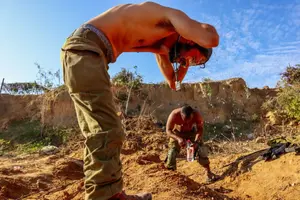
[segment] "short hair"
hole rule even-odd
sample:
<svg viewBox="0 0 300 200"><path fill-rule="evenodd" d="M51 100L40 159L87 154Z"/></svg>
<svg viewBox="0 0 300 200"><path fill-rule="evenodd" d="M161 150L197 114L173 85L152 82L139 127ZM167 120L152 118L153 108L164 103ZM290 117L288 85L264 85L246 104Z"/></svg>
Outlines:
<svg viewBox="0 0 300 200"><path fill-rule="evenodd" d="M186 118L190 118L191 114L195 111L194 110L191 106L185 105L187 106L183 106L181 110L181 112Z"/></svg>

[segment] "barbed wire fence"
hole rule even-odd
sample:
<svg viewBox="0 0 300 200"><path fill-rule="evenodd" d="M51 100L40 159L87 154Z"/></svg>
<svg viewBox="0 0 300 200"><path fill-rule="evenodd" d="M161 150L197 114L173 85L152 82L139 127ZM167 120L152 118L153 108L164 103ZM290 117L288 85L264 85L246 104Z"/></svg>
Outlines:
<svg viewBox="0 0 300 200"><path fill-rule="evenodd" d="M1 83L0 94L20 95L35 95L42 94L50 90L50 89L47 88L41 85L36 82L23 82L9 83L5 83L5 78L3 78Z"/></svg>

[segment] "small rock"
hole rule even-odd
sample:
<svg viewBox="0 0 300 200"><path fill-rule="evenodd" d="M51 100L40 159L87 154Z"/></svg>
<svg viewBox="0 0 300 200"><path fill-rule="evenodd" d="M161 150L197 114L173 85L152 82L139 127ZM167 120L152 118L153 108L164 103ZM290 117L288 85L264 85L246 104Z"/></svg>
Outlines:
<svg viewBox="0 0 300 200"><path fill-rule="evenodd" d="M43 190L48 188L48 184L47 183L42 181L38 179L36 183L36 185L38 189L42 189Z"/></svg>
<svg viewBox="0 0 300 200"><path fill-rule="evenodd" d="M18 172L20 172L23 167L21 166L13 166L13 171Z"/></svg>
<svg viewBox="0 0 300 200"><path fill-rule="evenodd" d="M39 155L50 155L55 154L59 152L59 149L55 146L54 146L48 145L50 146L46 146L41 149L39 153L41 154Z"/></svg>
<svg viewBox="0 0 300 200"><path fill-rule="evenodd" d="M249 133L251 134L247 134L247 138L250 140L254 139L254 137L253 133Z"/></svg>

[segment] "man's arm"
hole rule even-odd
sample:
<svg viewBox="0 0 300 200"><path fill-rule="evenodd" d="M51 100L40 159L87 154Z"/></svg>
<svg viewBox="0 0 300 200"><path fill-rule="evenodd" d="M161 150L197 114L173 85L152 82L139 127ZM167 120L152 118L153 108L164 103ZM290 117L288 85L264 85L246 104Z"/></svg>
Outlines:
<svg viewBox="0 0 300 200"><path fill-rule="evenodd" d="M204 123L203 119L200 114L201 113L196 112L195 114L196 120L197 129L197 133L195 137L195 141L197 142L200 142L203 136L203 129Z"/></svg>
<svg viewBox="0 0 300 200"><path fill-rule="evenodd" d="M167 55L155 54L157 63L159 67L161 72L165 78L171 88L175 90L175 76L174 69L171 62L170 63L169 56ZM178 73L178 81L180 81L181 82L184 78L187 72L188 68L189 67L185 67L179 66Z"/></svg>
<svg viewBox="0 0 300 200"><path fill-rule="evenodd" d="M168 18L178 34L187 39L193 41L199 45L206 48L211 48L215 47L219 45L219 36L215 28L211 25L203 23L201 23L190 18L183 12L179 10L175 9L169 8L166 13L167 18Z"/></svg>

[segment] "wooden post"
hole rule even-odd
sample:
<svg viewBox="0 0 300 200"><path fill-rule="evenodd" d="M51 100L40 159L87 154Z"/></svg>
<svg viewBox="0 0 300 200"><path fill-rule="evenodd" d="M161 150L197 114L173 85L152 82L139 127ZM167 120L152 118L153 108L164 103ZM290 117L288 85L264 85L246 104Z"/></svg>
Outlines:
<svg viewBox="0 0 300 200"><path fill-rule="evenodd" d="M0 93L1 94L4 83L4 77L1 84Z"/></svg>

